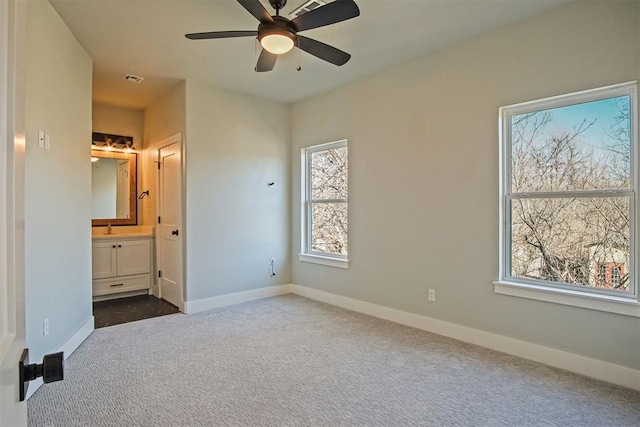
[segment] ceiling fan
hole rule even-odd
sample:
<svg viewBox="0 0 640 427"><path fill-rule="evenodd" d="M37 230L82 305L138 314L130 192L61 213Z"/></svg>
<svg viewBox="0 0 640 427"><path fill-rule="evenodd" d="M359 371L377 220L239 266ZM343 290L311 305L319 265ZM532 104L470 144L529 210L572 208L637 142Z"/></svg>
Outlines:
<svg viewBox="0 0 640 427"><path fill-rule="evenodd" d="M244 37L256 37L263 48L261 52L255 68L258 73L273 70L278 56L288 52L295 46L323 60L339 66L343 65L352 57L348 53L316 40L298 34L298 32L333 24L359 16L360 12L358 7L353 0L336 0L301 15L292 20L280 16L279 12L286 4L287 0L269 0L270 5L276 10L276 15L270 15L259 0L236 0L260 22L257 31L221 31L185 34L187 38L193 40Z"/></svg>

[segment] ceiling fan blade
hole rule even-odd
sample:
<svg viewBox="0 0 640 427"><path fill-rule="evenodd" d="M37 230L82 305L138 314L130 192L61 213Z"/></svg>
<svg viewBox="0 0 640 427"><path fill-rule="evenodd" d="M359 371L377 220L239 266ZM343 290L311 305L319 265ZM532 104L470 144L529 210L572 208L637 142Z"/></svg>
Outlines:
<svg viewBox="0 0 640 427"><path fill-rule="evenodd" d="M297 44L299 48L319 58L338 66L342 66L351 59L351 55L343 51L331 46L313 39L298 35L297 38L298 42Z"/></svg>
<svg viewBox="0 0 640 427"><path fill-rule="evenodd" d="M263 24L274 23L273 18L260 2L259 0L237 0L241 5Z"/></svg>
<svg viewBox="0 0 640 427"><path fill-rule="evenodd" d="M235 37L246 37L250 36L257 37L257 31L219 31L217 32L207 32L186 34L185 37L192 40L207 39L232 38Z"/></svg>
<svg viewBox="0 0 640 427"><path fill-rule="evenodd" d="M274 67L277 59L277 55L269 52L265 49L262 49L260 56L256 65L256 72L264 72L271 71Z"/></svg>
<svg viewBox="0 0 640 427"><path fill-rule="evenodd" d="M358 7L353 0L337 0L303 14L292 20L291 23L294 24L298 31L302 31L324 26L332 24L353 18L359 16L360 12Z"/></svg>

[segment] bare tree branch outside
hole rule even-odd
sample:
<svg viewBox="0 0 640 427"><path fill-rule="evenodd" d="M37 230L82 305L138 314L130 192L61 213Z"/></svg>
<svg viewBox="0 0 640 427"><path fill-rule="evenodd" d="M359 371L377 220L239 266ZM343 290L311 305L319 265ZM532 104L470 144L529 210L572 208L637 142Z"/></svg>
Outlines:
<svg viewBox="0 0 640 427"><path fill-rule="evenodd" d="M630 291L630 229L632 197L630 191L614 191L632 189L631 174L631 139L630 96L621 96L596 101L511 116L511 190L510 195L511 235L511 276L576 285L624 291Z"/></svg>

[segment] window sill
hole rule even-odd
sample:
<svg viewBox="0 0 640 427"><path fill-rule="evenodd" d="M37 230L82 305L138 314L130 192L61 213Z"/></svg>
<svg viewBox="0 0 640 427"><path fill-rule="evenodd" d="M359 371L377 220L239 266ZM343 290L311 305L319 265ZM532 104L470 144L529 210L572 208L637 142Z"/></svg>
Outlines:
<svg viewBox="0 0 640 427"><path fill-rule="evenodd" d="M584 292L561 289L556 289L527 284L502 281L496 281L494 284L494 292L498 294L513 296L566 305L619 314L635 317L640 317L640 303L634 299L604 295L596 295Z"/></svg>
<svg viewBox="0 0 640 427"><path fill-rule="evenodd" d="M318 264L339 268L348 269L349 265L349 261L347 259L343 259L325 256L306 254L299 254L299 260L304 262L308 262Z"/></svg>

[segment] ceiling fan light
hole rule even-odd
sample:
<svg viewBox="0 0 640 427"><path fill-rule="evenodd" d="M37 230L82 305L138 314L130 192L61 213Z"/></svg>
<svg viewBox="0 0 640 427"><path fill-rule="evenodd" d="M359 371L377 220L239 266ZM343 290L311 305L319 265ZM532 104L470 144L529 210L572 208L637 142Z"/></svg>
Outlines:
<svg viewBox="0 0 640 427"><path fill-rule="evenodd" d="M294 47L294 42L291 37L283 34L275 33L264 35L260 40L260 42L263 48L269 52L275 54L283 54L288 52Z"/></svg>

